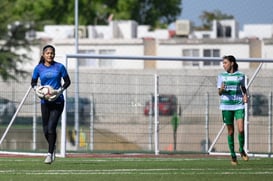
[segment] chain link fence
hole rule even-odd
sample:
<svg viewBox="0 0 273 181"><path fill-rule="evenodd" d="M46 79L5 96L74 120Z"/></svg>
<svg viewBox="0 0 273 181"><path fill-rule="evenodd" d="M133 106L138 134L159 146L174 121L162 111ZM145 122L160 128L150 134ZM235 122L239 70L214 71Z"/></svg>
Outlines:
<svg viewBox="0 0 273 181"><path fill-rule="evenodd" d="M106 152L117 153L140 152L154 152L154 115L150 110L155 87L154 74L158 75L159 94L162 98L158 105L159 109L159 152L177 152L206 153L221 128L223 124L219 107L219 97L217 93L216 82L217 75L223 70L218 69L208 70L187 69L183 70L138 70L88 69L80 68L79 73L79 130L75 130L74 108L75 82L75 71L69 70L72 82L67 91L67 113L66 146L67 152ZM248 118L249 122L248 131L248 151L255 153L272 153L272 86L273 76L271 70L262 69L249 89L250 93L249 111ZM47 148L42 130L39 100L32 90L23 105L12 126L0 147L1 151L44 152ZM0 82L2 88L1 99L8 99L9 103L17 107L30 84L30 77L22 78L17 82ZM5 111L7 104L1 101L1 125L0 130L1 136L6 129L14 110ZM226 130L215 143L213 151L228 152L226 137ZM57 150L60 150L60 139L61 121L58 130ZM255 70L242 70L250 78ZM177 126L172 122L177 117ZM76 138L78 135L78 144Z"/></svg>

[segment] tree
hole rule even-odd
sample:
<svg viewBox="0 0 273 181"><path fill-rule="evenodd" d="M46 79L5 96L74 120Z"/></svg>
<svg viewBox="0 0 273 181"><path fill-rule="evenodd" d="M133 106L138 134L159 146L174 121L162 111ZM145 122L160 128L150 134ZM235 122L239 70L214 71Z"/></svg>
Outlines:
<svg viewBox="0 0 273 181"><path fill-rule="evenodd" d="M202 22L202 26L198 27L196 27L196 29L203 30L209 30L211 29L213 20L219 20L230 19L234 19L234 16L232 15L225 14L223 13L219 10L214 10L213 12L205 11L203 11L202 15L199 16Z"/></svg>
<svg viewBox="0 0 273 181"><path fill-rule="evenodd" d="M140 24L150 25L150 26L154 27L158 27L165 26L175 21L177 16L180 15L181 11L181 5L180 7L181 1L179 0L168 0L170 1L162 0L129 0L129 2L120 0L117 3L117 5L112 13L115 15L117 19L132 19L136 21Z"/></svg>
<svg viewBox="0 0 273 181"><path fill-rule="evenodd" d="M153 27L167 25L175 20L177 16L181 14L181 0L125 0L110 0L106 1L102 0L79 0L79 24L84 25L101 25L109 23L107 20L110 15L113 14L115 19L120 20L134 20L141 24L151 25ZM75 0L46 0L48 1L40 0L31 0L27 1L23 0L14 0L17 1L14 12L19 15L24 17L26 14L34 19L31 19L36 22L51 24L74 24L74 10Z"/></svg>
<svg viewBox="0 0 273 181"><path fill-rule="evenodd" d="M3 10L0 16L0 36L1 40L0 49L0 77L5 81L10 79L17 80L16 76L21 75L23 76L27 74L27 72L18 68L18 64L28 60L27 55L15 52L19 49L28 49L29 43L26 39L25 35L29 28L25 23L13 20L17 17L13 15L11 10L14 4L14 1L8 1L2 2L1 0L0 4L0 8Z"/></svg>

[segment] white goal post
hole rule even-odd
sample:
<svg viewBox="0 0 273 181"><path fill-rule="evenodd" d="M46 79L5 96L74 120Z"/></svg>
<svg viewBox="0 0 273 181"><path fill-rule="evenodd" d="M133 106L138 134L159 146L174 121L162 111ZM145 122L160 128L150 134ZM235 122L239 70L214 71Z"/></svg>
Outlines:
<svg viewBox="0 0 273 181"><path fill-rule="evenodd" d="M68 60L73 58L74 59L84 58L93 59L109 59L130 60L143 60L170 61L204 61L218 61L218 62L222 60L222 57L173 57L151 56L127 56L109 55L87 54L67 54L66 57L66 65L68 64ZM264 62L265 63L273 63L273 59L253 58L236 58L237 62L259 62L260 64L253 75L247 87L248 88L254 80L261 68ZM159 122L157 114L155 114L154 121L154 140L155 144L154 145L154 149L155 155L159 155L159 148L157 143L159 142L158 132L159 132L158 126ZM218 138L221 134L225 126L226 125L223 125L208 151L209 154L213 154L212 149ZM248 128L248 122L247 117L246 115L245 122L245 128L246 134L245 133L246 140L246 144L245 142L246 147L248 147L247 142ZM154 94L158 96L159 93L157 89L157 84L158 78L156 74L155 77L155 90ZM62 142L62 148L61 155L65 157L65 142ZM61 136L65 138L65 128L61 128L64 129ZM157 104L155 100L154 107L156 109L157 109ZM62 120L62 122L65 126L65 120ZM247 103L246 105L246 110L247 108ZM157 110L154 112L157 113ZM217 153L220 154L222 153Z"/></svg>
<svg viewBox="0 0 273 181"><path fill-rule="evenodd" d="M94 59L116 59L129 61L132 60L141 60L168 61L205 61L220 61L223 59L220 57L171 57L149 56L132 56L110 55L87 54L67 54L65 58L66 66L67 67L69 59L79 59L83 58ZM60 153L56 156L66 157L66 111L63 111L61 122L61 142ZM256 70L248 84L248 88L259 72L264 62L265 63L273 63L273 59L253 58L237 58L237 62L256 62L260 63L259 67ZM1 144L11 126L12 126L13 122L21 107L23 106L25 97L28 95L31 89L30 87L27 91L25 96L22 100L17 110L13 116L9 124L1 138L0 144ZM213 145L216 144L218 138L221 134L225 126L224 124L223 126L214 140L211 146L208 150L208 154L223 154L221 153L213 153L212 150ZM155 144L155 155L159 154L158 146L159 145ZM154 121L157 126L158 123L158 118L156 115ZM160 130L155 126L154 134L156 134ZM155 139L155 143L159 142L158 141L158 136L154 135ZM248 124L248 120L246 118L245 124L245 128L247 128ZM156 87L154 94L157 96L158 92ZM155 74L155 85L157 81L157 76ZM247 130L249 129L245 129L246 132L245 136L247 136ZM75 86L79 86L77 81ZM30 153L22 153L25 154L32 154ZM246 146L248 144L246 139ZM155 102L155 108L157 105ZM66 91L64 94L66 95ZM66 110L66 106L64 109Z"/></svg>

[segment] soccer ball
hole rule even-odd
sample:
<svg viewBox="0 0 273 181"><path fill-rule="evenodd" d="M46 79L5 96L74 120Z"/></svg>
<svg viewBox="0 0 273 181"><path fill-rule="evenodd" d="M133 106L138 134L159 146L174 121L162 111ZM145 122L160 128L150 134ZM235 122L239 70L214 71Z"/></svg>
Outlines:
<svg viewBox="0 0 273 181"><path fill-rule="evenodd" d="M45 86L43 86L42 90L43 96L44 94L44 99L48 100L50 97L54 95L53 92L54 94L54 90L51 86L47 85Z"/></svg>
<svg viewBox="0 0 273 181"><path fill-rule="evenodd" d="M48 99L51 95L50 87L44 86L41 91L42 91L43 94L45 99Z"/></svg>
<svg viewBox="0 0 273 181"><path fill-rule="evenodd" d="M54 90L51 86L47 85L43 86L38 87L36 92L39 97L47 100L54 95Z"/></svg>

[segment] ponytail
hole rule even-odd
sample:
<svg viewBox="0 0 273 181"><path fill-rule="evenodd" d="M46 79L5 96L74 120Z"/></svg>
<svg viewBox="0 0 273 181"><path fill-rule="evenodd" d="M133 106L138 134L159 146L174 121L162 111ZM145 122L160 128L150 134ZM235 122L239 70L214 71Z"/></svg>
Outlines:
<svg viewBox="0 0 273 181"><path fill-rule="evenodd" d="M38 64L42 64L46 61L45 60L43 56L41 56Z"/></svg>
<svg viewBox="0 0 273 181"><path fill-rule="evenodd" d="M234 67L233 65L234 72L238 71L238 66L237 62L234 62Z"/></svg>

